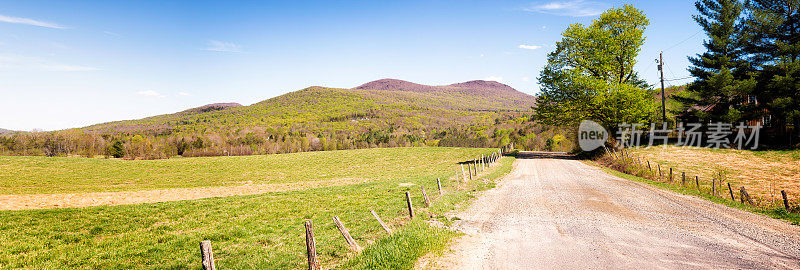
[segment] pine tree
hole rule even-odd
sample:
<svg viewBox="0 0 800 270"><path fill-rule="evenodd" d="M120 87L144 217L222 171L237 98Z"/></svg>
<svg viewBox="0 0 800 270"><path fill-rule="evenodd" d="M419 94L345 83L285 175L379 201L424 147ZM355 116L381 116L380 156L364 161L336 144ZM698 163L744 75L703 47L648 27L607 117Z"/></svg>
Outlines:
<svg viewBox="0 0 800 270"><path fill-rule="evenodd" d="M690 73L697 79L686 88L692 94L675 98L686 104L713 108L706 113L702 112L696 112L701 120L735 122L748 117L742 112L754 110L746 107L752 107L747 101L753 85L753 81L748 79L750 71L749 65L745 58L746 54L742 37L742 16L745 9L744 4L737 0L701 0L694 3L700 15L692 16L706 33L708 38L703 42L707 51L689 59L693 66L689 68Z"/></svg>
<svg viewBox="0 0 800 270"><path fill-rule="evenodd" d="M756 95L762 108L766 109L775 118L775 123L784 127L789 124L793 125L796 132L800 133L800 89L800 12L800 0L753 0L748 3L749 13L745 21L745 34L750 43L746 48L748 53L752 55L752 60L758 66L757 89ZM789 143L797 143L790 140Z"/></svg>

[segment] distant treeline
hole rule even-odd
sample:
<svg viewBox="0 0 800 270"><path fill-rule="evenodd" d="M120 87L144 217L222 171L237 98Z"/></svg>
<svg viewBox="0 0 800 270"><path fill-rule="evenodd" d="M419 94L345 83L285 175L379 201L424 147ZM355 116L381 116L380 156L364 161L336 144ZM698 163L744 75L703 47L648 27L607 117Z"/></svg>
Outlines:
<svg viewBox="0 0 800 270"><path fill-rule="evenodd" d="M0 155L109 157L131 159L159 159L177 156L190 157L240 155L255 155L317 151L321 151L389 147L434 146L451 147L499 147L513 142L519 147L525 149L557 150L572 148L572 142L565 142L565 133L557 129L515 121L497 126L460 126L443 129L409 130L402 128L374 129L362 131L314 132L287 131L277 132L273 130L260 128L242 129L226 133L218 132L199 134L175 135L101 134L89 131L73 130L50 132L17 133L9 136L0 136Z"/></svg>

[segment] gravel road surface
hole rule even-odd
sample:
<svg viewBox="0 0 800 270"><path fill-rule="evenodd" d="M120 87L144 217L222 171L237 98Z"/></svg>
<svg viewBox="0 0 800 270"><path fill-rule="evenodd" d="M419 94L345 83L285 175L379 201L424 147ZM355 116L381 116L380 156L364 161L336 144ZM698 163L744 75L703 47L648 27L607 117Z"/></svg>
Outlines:
<svg viewBox="0 0 800 270"><path fill-rule="evenodd" d="M515 168L497 187L481 195L467 211L457 214L456 228L467 234L456 242L451 250L430 267L448 269L800 269L800 226L794 226L785 222L723 206L704 200L659 189L648 185L611 176L600 169L580 161L539 157L535 159L518 159Z"/></svg>

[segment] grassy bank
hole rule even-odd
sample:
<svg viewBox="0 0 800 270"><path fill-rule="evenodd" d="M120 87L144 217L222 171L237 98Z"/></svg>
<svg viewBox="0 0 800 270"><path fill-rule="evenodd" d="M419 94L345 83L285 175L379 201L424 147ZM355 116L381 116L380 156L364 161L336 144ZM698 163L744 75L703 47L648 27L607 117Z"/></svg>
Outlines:
<svg viewBox="0 0 800 270"><path fill-rule="evenodd" d="M618 177L634 181L645 183L675 192L683 194L692 195L724 205L735 208L769 216L773 218L785 220L795 225L800 225L800 214L793 212L786 211L783 206L779 206L765 207L757 205L751 205L730 199L727 188L719 188L717 196L712 195L712 189L709 183L708 187L702 183L698 187L694 178L687 175L687 180L686 185L682 184L681 174L679 172L674 174L674 179L672 182L668 181L668 169L664 170L664 175L660 178L655 168L652 173L645 164L641 167L626 162L617 162L612 158L606 156L596 161L586 161L601 167L606 171L611 174Z"/></svg>
<svg viewBox="0 0 800 270"><path fill-rule="evenodd" d="M290 159L276 164L302 162L293 167L271 169L294 177L284 177L289 181L315 181L321 178L341 177L346 178L355 177L372 179L367 183L255 195L132 205L40 210L0 211L0 268L29 268L42 269L65 268L143 268L178 269L199 268L198 241L211 239L219 269L265 268L270 269L295 269L303 267L305 250L303 220L314 220L319 258L326 269L347 262L349 266L371 268L370 258L396 266L406 266L419 255L442 247L451 234L427 227L422 218L438 215L468 198L473 186L490 186L477 180L459 190L453 176L458 163L495 150L492 149L435 148L391 148L253 157L272 160ZM337 214L358 243L367 248L362 254L356 256L347 250L345 243L330 219ZM419 185L425 186L429 193L436 193L436 178L441 178L446 192L442 197L434 196L434 207L423 209ZM411 192L421 220L402 226L408 222L404 196L405 191ZM373 209L399 232L390 237L371 216L368 209ZM509 170L512 160L509 156L491 170L491 176ZM226 169L232 174L248 175L249 165ZM422 234L431 238L419 243L405 241ZM179 160L160 160L162 162L186 162ZM295 155L314 155L303 159ZM297 179L301 174L309 177ZM222 183L221 179L209 182Z"/></svg>
<svg viewBox="0 0 800 270"><path fill-rule="evenodd" d="M736 190L743 185L753 198L757 206L764 208L775 208L782 205L781 190L785 190L794 207L800 207L800 159L798 155L799 151L756 151L667 146L666 147L635 148L630 150L631 154L644 160L648 160L665 168L673 168L678 176L684 171L688 177L698 176L702 185L710 187L712 178L722 178L724 183L730 183Z"/></svg>

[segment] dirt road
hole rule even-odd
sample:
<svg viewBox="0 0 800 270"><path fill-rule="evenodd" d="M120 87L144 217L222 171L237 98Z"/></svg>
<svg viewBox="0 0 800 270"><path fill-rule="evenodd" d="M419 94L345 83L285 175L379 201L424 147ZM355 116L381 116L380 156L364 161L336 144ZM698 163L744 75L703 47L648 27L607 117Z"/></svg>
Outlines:
<svg viewBox="0 0 800 270"><path fill-rule="evenodd" d="M519 159L514 171L501 182L498 187L485 193L465 212L457 214L457 228L466 233L434 267L449 269L800 269L800 227L769 218L726 207L693 197L673 193L643 184L614 177L593 166L575 160L553 159Z"/></svg>

